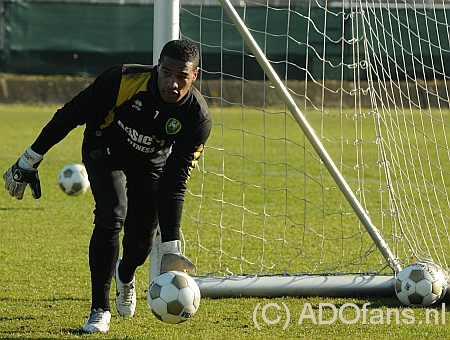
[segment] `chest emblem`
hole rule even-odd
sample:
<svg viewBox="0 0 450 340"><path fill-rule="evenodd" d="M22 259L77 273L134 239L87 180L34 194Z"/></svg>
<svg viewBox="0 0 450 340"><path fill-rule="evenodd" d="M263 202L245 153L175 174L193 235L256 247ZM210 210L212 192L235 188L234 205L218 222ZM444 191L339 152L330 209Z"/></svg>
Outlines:
<svg viewBox="0 0 450 340"><path fill-rule="evenodd" d="M181 130L182 126L180 122L176 119L174 118L170 118L166 123L166 125L165 129L167 134L175 134L179 132Z"/></svg>
<svg viewBox="0 0 450 340"><path fill-rule="evenodd" d="M136 99L133 104L132 107L133 108L138 111L141 111L142 107L142 102L138 99Z"/></svg>

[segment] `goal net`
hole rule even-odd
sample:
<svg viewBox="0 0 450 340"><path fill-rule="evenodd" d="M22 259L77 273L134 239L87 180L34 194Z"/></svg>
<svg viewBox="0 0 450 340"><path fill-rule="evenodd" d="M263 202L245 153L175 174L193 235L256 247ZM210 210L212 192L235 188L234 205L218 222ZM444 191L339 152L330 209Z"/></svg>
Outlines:
<svg viewBox="0 0 450 340"><path fill-rule="evenodd" d="M447 135L450 131L448 83L449 72L445 67L450 61L448 10L445 1L280 1L184 1L180 2L180 37L195 41L201 52L201 74L196 84L207 99L213 114L213 130L201 160L188 185L182 227L186 255L198 265L198 276L231 280L241 277L333 277L339 274L375 277L391 277L403 266L418 260L428 260L448 269L450 252L449 221L450 150ZM265 58L262 62L223 3L229 3ZM268 75L267 68L272 69L280 82Z"/></svg>

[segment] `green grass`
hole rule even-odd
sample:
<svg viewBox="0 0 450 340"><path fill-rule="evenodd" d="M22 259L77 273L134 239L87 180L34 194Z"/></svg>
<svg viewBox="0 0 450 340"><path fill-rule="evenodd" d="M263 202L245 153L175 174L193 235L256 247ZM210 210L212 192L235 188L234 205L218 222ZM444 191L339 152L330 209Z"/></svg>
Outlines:
<svg viewBox="0 0 450 340"><path fill-rule="evenodd" d="M90 193L76 198L63 195L57 184L57 173L64 165L80 161L82 127L70 133L68 137L49 152L40 167L43 195L41 199L35 201L28 190L24 199L20 201L11 198L4 189L0 193L0 338L19 339L202 339L356 339L416 339L445 338L448 333L448 324L425 324L427 309L414 309L415 325L408 325L403 322L396 324L394 318L389 325L386 318L379 324L357 322L353 324L346 324L339 320L329 325L315 324L306 318L300 325L298 322L305 308L309 303L317 314L319 303L332 303L338 307L350 302L361 307L365 303L370 303L369 311L386 313L391 309L406 311L395 298L364 297L347 299L318 297L304 298L278 298L274 299L252 298L202 299L199 311L192 320L176 326L167 325L155 319L147 306L146 295L148 276L148 263L138 269L137 276L138 303L136 315L132 319L119 317L114 310L110 332L104 335L84 335L81 330L89 312L90 302L90 284L88 262L88 244L93 225L93 200ZM52 106L42 106L0 105L0 168L3 173L32 142L57 108ZM287 329L281 330L287 316L271 307L267 311L267 317L272 320L280 316L280 324L264 325L261 315L261 307L267 303L287 304L291 314L291 320ZM213 244L217 241L214 227L210 226L212 236L204 235L204 242ZM200 186L200 174L195 172L192 179L193 190ZM261 331L254 325L253 314L256 304L260 304L257 315ZM216 187L206 188L214 198L221 189L220 182ZM218 143L218 132L216 126L211 143ZM352 319L352 309L348 308L344 315L347 320ZM217 258L213 257L205 263L213 268ZM234 242L235 233L228 230L226 236ZM258 149L254 152L249 151L249 157L258 157ZM258 202L249 201L249 205L258 209ZM308 234L298 234L308 243ZM196 224L187 226L188 236L191 228L197 228ZM197 205L193 197L187 205ZM233 127L235 121L230 119L228 126ZM235 148L237 153L241 143L236 142ZM278 206L274 205L267 208L275 211ZM446 318L450 323L450 315L447 310ZM230 112L226 119L231 118L234 113ZM238 215L237 226L241 222ZM255 142L260 138L255 135ZM232 213L226 217L233 218ZM217 217L205 216L212 219Z"/></svg>

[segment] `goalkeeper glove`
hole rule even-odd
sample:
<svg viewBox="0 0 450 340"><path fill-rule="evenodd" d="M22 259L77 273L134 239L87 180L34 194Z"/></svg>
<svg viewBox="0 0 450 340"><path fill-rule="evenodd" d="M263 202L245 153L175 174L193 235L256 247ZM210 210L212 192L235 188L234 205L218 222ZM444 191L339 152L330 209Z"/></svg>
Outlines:
<svg viewBox="0 0 450 340"><path fill-rule="evenodd" d="M196 266L187 258L182 254L181 249L181 243L179 240L162 243L162 250L163 254L161 260L161 273L174 270L178 271L187 272L191 274L195 274L197 270Z"/></svg>
<svg viewBox="0 0 450 340"><path fill-rule="evenodd" d="M29 146L26 151L22 155L15 164L14 164L4 173L3 178L5 181L5 187L9 192L9 194L19 200L23 199L24 191L29 183L33 198L37 199L41 197L41 190L39 177L37 168L44 157L36 153Z"/></svg>

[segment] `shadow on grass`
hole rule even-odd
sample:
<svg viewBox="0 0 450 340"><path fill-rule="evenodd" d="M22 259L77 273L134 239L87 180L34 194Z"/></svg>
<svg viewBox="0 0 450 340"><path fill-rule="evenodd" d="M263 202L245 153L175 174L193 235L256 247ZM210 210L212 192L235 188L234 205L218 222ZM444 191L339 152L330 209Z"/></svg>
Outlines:
<svg viewBox="0 0 450 340"><path fill-rule="evenodd" d="M5 207L0 207L0 211L32 211L36 211L40 210L41 211L45 210L45 208L31 208L25 207L21 208Z"/></svg>
<svg viewBox="0 0 450 340"><path fill-rule="evenodd" d="M0 339L14 339L43 340L52 340L61 339L61 337L60 336L50 337L35 337L31 335L27 336L21 336L7 335L9 334L13 334L17 332L0 332ZM72 335L80 337L87 333L83 332L81 328L79 329L73 330L69 329L65 330L61 330L66 336L68 335Z"/></svg>
<svg viewBox="0 0 450 340"><path fill-rule="evenodd" d="M0 321L18 321L31 320L35 320L37 319L31 316L24 316L8 317L0 316ZM1 335L1 331L0 333Z"/></svg>
<svg viewBox="0 0 450 340"><path fill-rule="evenodd" d="M71 296L60 296L62 297L43 298L45 299L38 298L32 299L24 297L23 298L17 297L0 297L0 301L11 302L23 301L27 303L34 302L44 301L48 302L59 301L90 301L90 299L86 297L86 298L75 297Z"/></svg>

